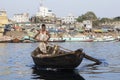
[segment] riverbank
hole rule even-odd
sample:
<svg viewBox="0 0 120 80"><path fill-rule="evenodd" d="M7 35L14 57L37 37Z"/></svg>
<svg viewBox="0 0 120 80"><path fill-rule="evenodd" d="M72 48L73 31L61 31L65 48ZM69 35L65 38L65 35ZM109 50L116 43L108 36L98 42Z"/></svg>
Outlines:
<svg viewBox="0 0 120 80"><path fill-rule="evenodd" d="M64 39L66 39L66 41L72 41L72 39L75 39L73 41L84 41L88 40L89 41L90 39L90 42L92 38L94 40L99 38L100 40L104 38L109 38L114 40L119 38L118 37L120 36L117 32L112 32L102 33L88 32L79 33L79 32L70 33L64 32L66 33L51 33L51 38L55 39L59 38ZM31 33L29 32L30 33L23 31L10 31L6 32L6 34L4 36L0 37L0 40L8 40L18 38L16 39L21 39L26 36L34 37L34 36L36 33L31 32ZM32 36L30 35L32 34Z"/></svg>

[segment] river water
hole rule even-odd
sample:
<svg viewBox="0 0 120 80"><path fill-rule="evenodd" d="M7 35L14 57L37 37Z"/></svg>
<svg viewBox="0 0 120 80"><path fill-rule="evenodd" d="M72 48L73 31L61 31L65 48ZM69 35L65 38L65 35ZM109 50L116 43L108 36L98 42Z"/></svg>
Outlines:
<svg viewBox="0 0 120 80"><path fill-rule="evenodd" d="M34 63L31 57L31 53L38 45L38 43L0 43L0 80L120 80L120 42L67 42L63 43L54 43L52 44L56 44L68 49L73 50L80 49L78 48L83 48L84 52L89 55L102 61L102 64L98 65L91 65L95 62L90 61L86 59L83 59L83 62L73 71L65 71L47 70L38 70L34 67Z"/></svg>

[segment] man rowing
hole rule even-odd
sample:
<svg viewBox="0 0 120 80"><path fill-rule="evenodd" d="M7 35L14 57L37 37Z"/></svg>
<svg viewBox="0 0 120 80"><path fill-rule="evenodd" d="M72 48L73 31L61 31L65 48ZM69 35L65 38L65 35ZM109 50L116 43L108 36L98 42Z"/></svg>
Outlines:
<svg viewBox="0 0 120 80"><path fill-rule="evenodd" d="M42 24L41 28L35 36L34 39L38 40L39 41L40 41L39 47L40 49L43 53L47 53L46 47L47 47L48 40L50 39L50 35L48 31L46 29L46 25L44 24Z"/></svg>

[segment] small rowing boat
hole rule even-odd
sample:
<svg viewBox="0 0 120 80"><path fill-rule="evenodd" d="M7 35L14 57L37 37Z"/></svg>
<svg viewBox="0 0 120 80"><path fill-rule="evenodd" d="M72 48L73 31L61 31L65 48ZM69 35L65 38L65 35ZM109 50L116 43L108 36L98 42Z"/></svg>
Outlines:
<svg viewBox="0 0 120 80"><path fill-rule="evenodd" d="M79 49L75 51L68 52L64 50L59 49L55 52L54 53L55 49L55 48L51 46L48 46L47 49L48 50L47 53L43 53L42 50L41 52L39 48L37 48L33 51L31 55L35 64L39 67L46 68L50 68L65 69L73 69L77 67L82 62L84 55L82 52L82 49Z"/></svg>

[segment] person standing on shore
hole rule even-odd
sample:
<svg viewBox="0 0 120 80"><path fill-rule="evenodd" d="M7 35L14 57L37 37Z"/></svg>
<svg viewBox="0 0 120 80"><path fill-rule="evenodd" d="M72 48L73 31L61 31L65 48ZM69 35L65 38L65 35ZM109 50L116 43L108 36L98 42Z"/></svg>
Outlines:
<svg viewBox="0 0 120 80"><path fill-rule="evenodd" d="M48 40L50 39L50 35L48 31L46 29L46 25L44 24L42 24L41 28L35 36L34 39L38 40L39 41L40 41L39 47L40 49L43 53L47 53L46 47L47 47Z"/></svg>

